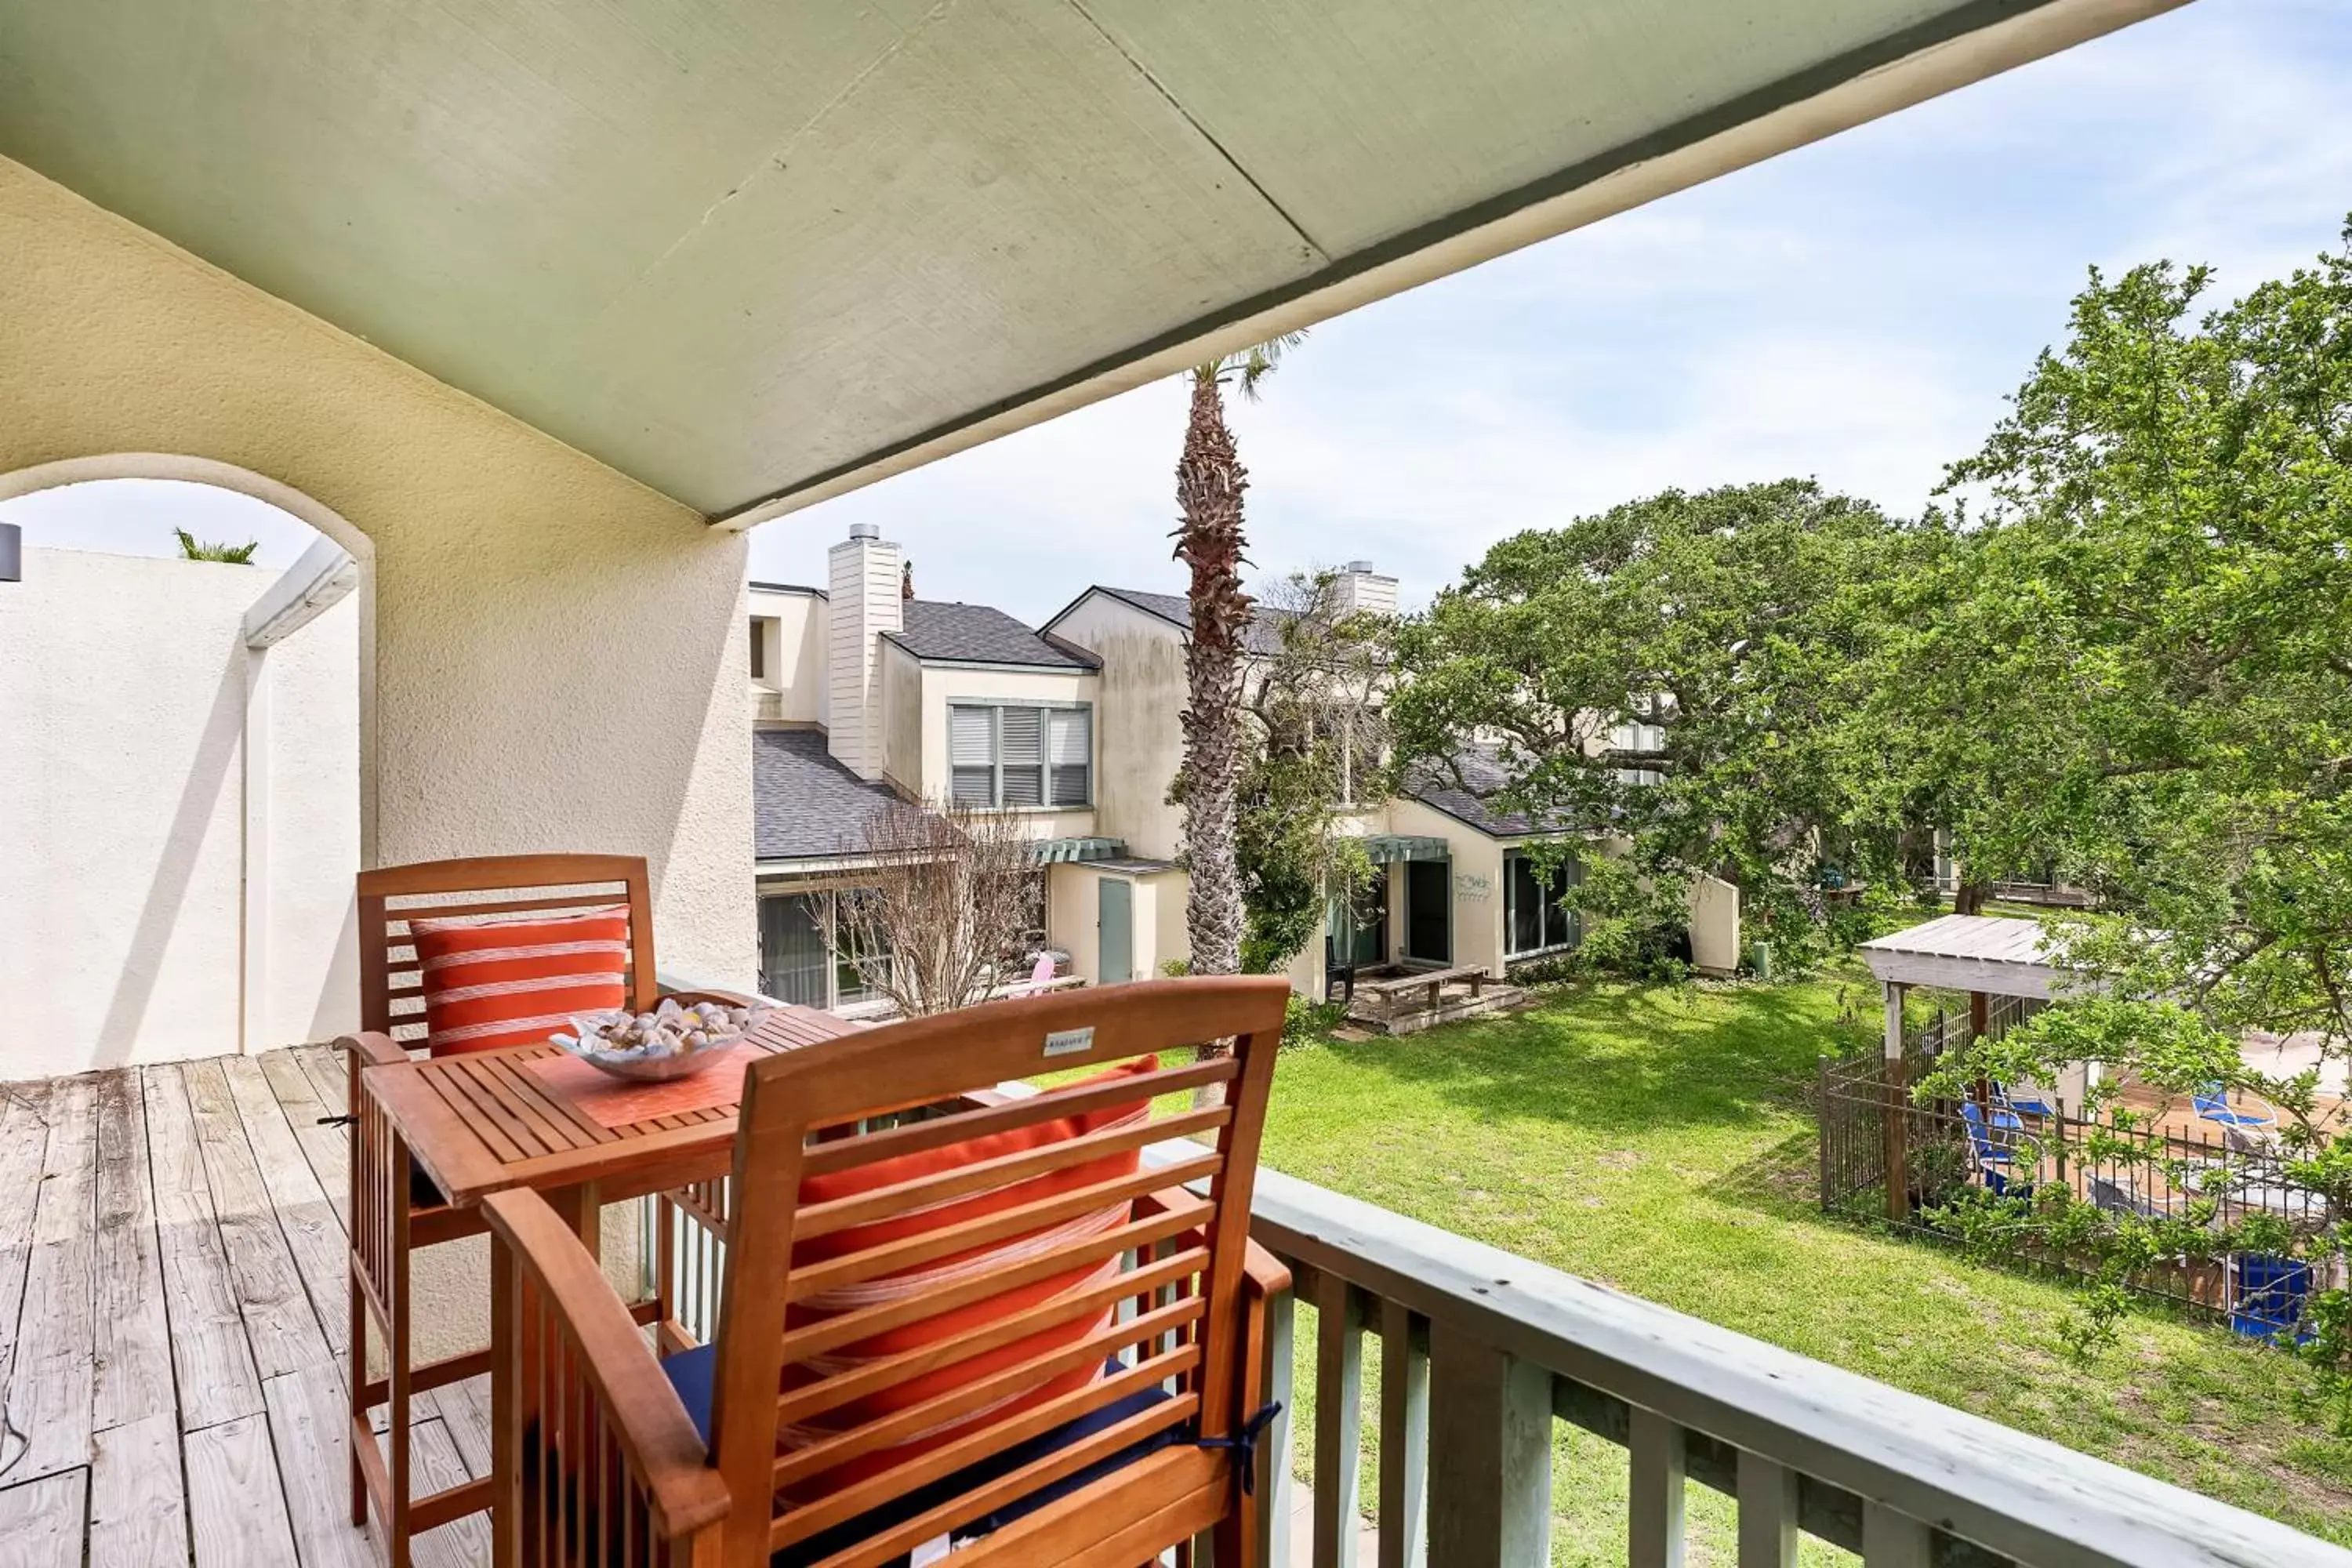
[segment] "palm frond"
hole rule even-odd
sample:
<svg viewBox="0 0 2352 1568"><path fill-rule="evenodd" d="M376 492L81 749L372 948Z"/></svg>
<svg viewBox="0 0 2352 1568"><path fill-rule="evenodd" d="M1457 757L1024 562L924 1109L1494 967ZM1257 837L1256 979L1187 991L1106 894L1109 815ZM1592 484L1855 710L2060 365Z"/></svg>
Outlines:
<svg viewBox="0 0 2352 1568"><path fill-rule="evenodd" d="M1239 364L1240 390L1245 398L1254 402L1257 400L1259 384L1273 374L1285 355L1305 340L1307 331L1300 329L1254 346L1242 356Z"/></svg>
<svg viewBox="0 0 2352 1568"><path fill-rule="evenodd" d="M1259 384L1273 374L1286 353L1297 346L1307 337L1307 330L1301 329L1262 342L1239 353L1223 355L1195 364L1188 374L1193 381L1222 384L1229 378L1235 379L1244 398L1256 402Z"/></svg>

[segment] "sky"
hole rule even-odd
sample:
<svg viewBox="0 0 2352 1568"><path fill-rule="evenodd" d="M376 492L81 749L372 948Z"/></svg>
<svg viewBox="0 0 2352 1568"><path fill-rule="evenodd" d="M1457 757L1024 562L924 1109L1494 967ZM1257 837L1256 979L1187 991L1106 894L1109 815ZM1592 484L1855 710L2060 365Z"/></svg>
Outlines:
<svg viewBox="0 0 2352 1568"><path fill-rule="evenodd" d="M2042 348L2062 342L2068 302L2093 264L2113 272L2157 258L2214 265L2217 304L2333 247L2352 203L2352 7L2343 0L2198 0L2179 11L1318 326L1253 404L1234 406L1255 570L1272 574L1366 557L1399 578L1406 604L1423 603L1495 541L1657 491L1802 475L1908 516L1927 504L1946 464L1976 449ZM761 527L751 537L751 577L822 584L825 548L867 520L906 548L921 597L992 604L1036 624L1092 583L1181 592L1168 538L1185 397L1175 381L1146 387ZM34 545L169 551L173 521L207 538L261 538L265 563L290 562L309 531L262 504L192 486L122 481L0 503Z"/></svg>

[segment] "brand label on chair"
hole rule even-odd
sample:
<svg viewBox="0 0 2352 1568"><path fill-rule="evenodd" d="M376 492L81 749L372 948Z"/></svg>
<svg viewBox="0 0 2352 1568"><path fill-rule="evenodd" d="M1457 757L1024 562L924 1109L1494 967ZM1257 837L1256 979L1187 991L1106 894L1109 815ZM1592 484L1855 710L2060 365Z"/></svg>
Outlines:
<svg viewBox="0 0 2352 1568"><path fill-rule="evenodd" d="M1043 1054L1048 1058L1085 1052L1092 1047L1094 1028L1089 1026L1049 1032L1045 1037Z"/></svg>

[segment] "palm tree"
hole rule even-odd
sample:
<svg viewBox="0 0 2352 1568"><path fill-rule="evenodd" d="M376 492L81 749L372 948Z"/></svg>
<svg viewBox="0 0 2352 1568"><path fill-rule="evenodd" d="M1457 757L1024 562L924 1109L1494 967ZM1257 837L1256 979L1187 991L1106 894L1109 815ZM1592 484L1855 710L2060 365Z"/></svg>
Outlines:
<svg viewBox="0 0 2352 1568"><path fill-rule="evenodd" d="M1241 756L1241 654L1254 604L1240 584L1244 545L1243 495L1248 481L1225 418L1223 390L1229 380L1252 402L1286 352L1304 337L1300 331L1195 366L1190 373L1190 417L1176 476L1181 519L1174 558L1189 566L1188 704L1181 718L1185 742L1182 806L1189 880L1187 916L1191 973L1226 974L1238 973L1244 912L1235 851L1235 803Z"/></svg>
<svg viewBox="0 0 2352 1568"><path fill-rule="evenodd" d="M173 531L183 557L187 560L231 563L250 563L258 548L257 541L236 545L222 542L202 542L185 529L175 527Z"/></svg>

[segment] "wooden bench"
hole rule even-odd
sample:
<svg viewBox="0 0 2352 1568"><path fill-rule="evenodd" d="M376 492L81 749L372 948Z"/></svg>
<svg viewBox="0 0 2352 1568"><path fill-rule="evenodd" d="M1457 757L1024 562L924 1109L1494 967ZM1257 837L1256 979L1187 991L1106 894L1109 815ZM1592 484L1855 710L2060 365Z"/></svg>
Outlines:
<svg viewBox="0 0 2352 1568"><path fill-rule="evenodd" d="M1467 982L1472 999L1478 998L1492 977L1484 966L1465 965L1418 971L1392 978L1373 979L1360 978L1356 982L1357 988L1377 996L1387 1009L1392 1012L1399 997L1425 987L1427 991L1427 1006L1433 1011L1439 1007L1444 987L1450 983Z"/></svg>

